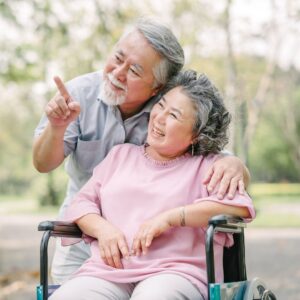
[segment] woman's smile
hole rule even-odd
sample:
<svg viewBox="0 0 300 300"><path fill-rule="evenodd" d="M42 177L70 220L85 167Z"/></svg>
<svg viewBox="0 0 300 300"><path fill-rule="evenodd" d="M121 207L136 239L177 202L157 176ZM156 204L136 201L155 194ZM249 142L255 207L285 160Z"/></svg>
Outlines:
<svg viewBox="0 0 300 300"><path fill-rule="evenodd" d="M163 137L165 136L164 132L157 127L155 126L153 126L152 129L152 133L154 136L155 137Z"/></svg>

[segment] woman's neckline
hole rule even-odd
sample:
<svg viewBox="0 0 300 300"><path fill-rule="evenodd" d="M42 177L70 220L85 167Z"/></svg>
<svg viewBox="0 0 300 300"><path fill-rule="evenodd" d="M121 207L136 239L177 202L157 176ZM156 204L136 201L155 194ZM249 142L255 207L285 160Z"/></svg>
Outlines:
<svg viewBox="0 0 300 300"><path fill-rule="evenodd" d="M144 157L147 161L153 165L161 167L166 167L174 165L187 158L191 156L189 153L185 153L173 159L167 160L157 160L150 156L146 149L150 145L146 143L140 148Z"/></svg>

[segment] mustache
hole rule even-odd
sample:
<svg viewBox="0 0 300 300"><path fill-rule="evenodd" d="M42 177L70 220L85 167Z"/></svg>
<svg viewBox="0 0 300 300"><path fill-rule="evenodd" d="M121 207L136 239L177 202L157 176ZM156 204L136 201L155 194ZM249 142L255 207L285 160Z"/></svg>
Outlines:
<svg viewBox="0 0 300 300"><path fill-rule="evenodd" d="M112 73L108 73L107 76L108 78L112 83L113 84L119 88L125 91L126 93L127 89L126 86L122 83L116 78L114 76Z"/></svg>

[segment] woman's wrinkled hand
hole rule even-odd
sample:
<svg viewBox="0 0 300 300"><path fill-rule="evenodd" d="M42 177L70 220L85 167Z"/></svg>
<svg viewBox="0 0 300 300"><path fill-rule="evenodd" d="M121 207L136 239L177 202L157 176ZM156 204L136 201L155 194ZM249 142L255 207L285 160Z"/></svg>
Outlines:
<svg viewBox="0 0 300 300"><path fill-rule="evenodd" d="M100 253L101 257L106 264L112 267L122 269L123 265L121 259L122 258L129 259L129 250L126 239L124 235L121 230L116 227L108 222L106 224L101 226L101 231L97 237L99 246Z"/></svg>
<svg viewBox="0 0 300 300"><path fill-rule="evenodd" d="M148 249L152 243L153 239L159 236L167 230L172 227L169 220L169 216L167 213L163 213L151 219L146 221L142 224L140 226L133 240L132 249L132 254L139 256L142 252L142 254L146 254Z"/></svg>

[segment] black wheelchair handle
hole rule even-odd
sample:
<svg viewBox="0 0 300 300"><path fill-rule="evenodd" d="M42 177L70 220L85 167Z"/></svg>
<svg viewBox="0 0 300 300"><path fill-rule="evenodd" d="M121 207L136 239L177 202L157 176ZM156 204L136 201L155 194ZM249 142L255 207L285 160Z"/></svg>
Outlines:
<svg viewBox="0 0 300 300"><path fill-rule="evenodd" d="M54 236L63 236L82 237L82 232L79 227L75 223L60 221L42 221L38 226L38 231L51 231L51 235Z"/></svg>
<svg viewBox="0 0 300 300"><path fill-rule="evenodd" d="M231 215L216 215L209 220L208 225L213 225L214 227L224 225L238 227L246 227L246 225L243 219L240 217L235 216Z"/></svg>

